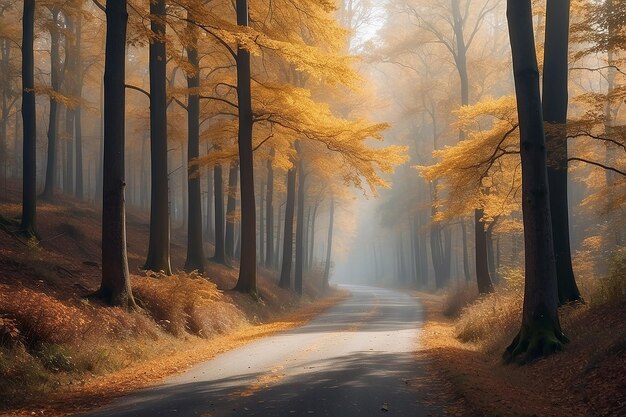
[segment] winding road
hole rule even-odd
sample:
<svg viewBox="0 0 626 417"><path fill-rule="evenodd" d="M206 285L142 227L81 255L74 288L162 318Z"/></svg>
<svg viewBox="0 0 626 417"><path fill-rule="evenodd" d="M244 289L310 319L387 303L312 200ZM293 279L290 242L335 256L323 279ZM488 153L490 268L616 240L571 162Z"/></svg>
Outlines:
<svg viewBox="0 0 626 417"><path fill-rule="evenodd" d="M349 299L320 315L305 326L256 341L218 356L207 362L200 364L183 374L169 379L162 385L138 391L83 416L90 417L114 417L197 416L208 417L237 416L317 416L362 417L388 415L401 416L423 416L442 415L442 410L425 402L426 393L418 382L427 378L415 355L415 351L419 346L419 330L422 318L422 308L415 298L401 292L363 286L344 286L353 294Z"/></svg>

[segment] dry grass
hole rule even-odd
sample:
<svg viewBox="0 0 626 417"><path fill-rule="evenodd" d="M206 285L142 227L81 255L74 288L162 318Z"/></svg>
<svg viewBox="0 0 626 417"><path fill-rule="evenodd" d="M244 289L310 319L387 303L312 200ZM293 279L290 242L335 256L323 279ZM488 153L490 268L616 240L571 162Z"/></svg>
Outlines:
<svg viewBox="0 0 626 417"><path fill-rule="evenodd" d="M311 303L310 296L299 301L292 293L276 288L276 277L269 271L260 270L258 282L262 298L258 300L227 290L235 286L238 270L210 264L204 277L180 272L170 277L131 275L133 291L142 308L131 312L89 301L83 297L98 289L100 274L99 213L87 204L64 198L57 203L41 202L37 209L42 242L27 242L0 230L0 410L36 403L41 408L54 408L62 415L69 401L76 408L143 386L254 338L297 325L330 302L340 301L337 297ZM128 218L130 271L136 271L143 260L147 237L147 222L144 213L130 211ZM172 264L177 265L184 263L184 235L173 231ZM0 203L0 213L8 218L19 216L19 203ZM302 308L309 316L284 318Z"/></svg>
<svg viewBox="0 0 626 417"><path fill-rule="evenodd" d="M455 289L444 295L421 294L428 311L428 319L424 329L425 354L452 384L458 395L465 399L470 409L465 414L509 416L555 416L570 415L601 416L624 415L626 411L626 324L623 319L626 314L626 269L623 253L612 261L609 277L599 279L579 277L579 285L587 304L561 307L560 312L562 328L571 341L563 352L522 367L502 364L501 353L519 329L522 303L522 276L520 271L506 271L507 282L498 288L496 293L481 297L461 308L460 317L452 318L446 313L451 303L457 308L463 304Z"/></svg>

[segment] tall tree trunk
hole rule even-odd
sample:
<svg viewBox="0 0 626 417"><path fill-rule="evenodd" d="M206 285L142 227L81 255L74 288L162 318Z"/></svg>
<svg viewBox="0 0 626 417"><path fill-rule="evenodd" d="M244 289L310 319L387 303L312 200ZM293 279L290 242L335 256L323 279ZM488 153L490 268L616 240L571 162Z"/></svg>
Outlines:
<svg viewBox="0 0 626 417"><path fill-rule="evenodd" d="M83 163L82 128L82 106L79 105L74 111L74 121L75 125L74 129L75 151L75 196L82 200L84 196ZM77 97L82 98L83 80L83 70L81 54L82 49L82 18L79 14L76 21L75 56L76 78L76 93Z"/></svg>
<svg viewBox="0 0 626 417"><path fill-rule="evenodd" d="M467 65L467 46L464 36L464 30L465 20L461 13L460 4L460 0L452 0L452 6L453 28L455 34L456 46L455 63L459 74L461 90L461 105L465 106L469 104L469 79ZM489 292L493 291L486 255L487 251L484 224L477 220L482 218L483 214L483 209L475 209L474 216L475 221L474 225L475 235L475 265L477 277L477 282L480 292L486 291ZM463 140L464 136L462 130L459 133L459 140ZM469 276L469 271L464 271L466 278ZM468 263L464 260L464 268Z"/></svg>
<svg viewBox="0 0 626 417"><path fill-rule="evenodd" d="M37 237L36 222L36 209L37 195L36 166L37 147L36 138L36 113L34 83L34 18L35 0L24 0L23 17L22 52L22 90L23 146L23 180L21 229L22 233L29 237Z"/></svg>
<svg viewBox="0 0 626 417"><path fill-rule="evenodd" d="M58 104L56 100L51 97L49 103L48 144L46 174L44 189L42 196L49 199L54 196L57 173L57 139L58 129L57 125L58 119ZM59 23L59 17L60 13L59 9L55 8L51 10L53 18L52 24L53 26L50 31L51 41L50 60L51 58L51 86L53 91L59 93L61 86L60 40Z"/></svg>
<svg viewBox="0 0 626 417"><path fill-rule="evenodd" d="M567 119L568 97L568 45L570 0L547 0L543 76L543 114L546 125L546 143L548 155L548 176L553 239L558 285L559 300L561 304L582 300L574 276L570 246L568 198L568 153L566 123Z"/></svg>
<svg viewBox="0 0 626 417"><path fill-rule="evenodd" d="M295 262L294 287L296 294L300 296L303 294L303 284L304 252L304 242L305 224L304 211L305 199L306 175L304 171L304 163L301 158L298 165L297 217L296 224Z"/></svg>
<svg viewBox="0 0 626 417"><path fill-rule="evenodd" d="M253 119L251 99L251 77L250 52L239 46L237 52L237 82L239 125L238 137L239 153L241 209L241 253L239 278L235 288L239 292L256 294L256 226L255 222L256 218L254 183L254 168L252 142ZM237 25L248 27L248 0L237 0Z"/></svg>
<svg viewBox="0 0 626 417"><path fill-rule="evenodd" d="M330 269L331 265L332 245L333 239L334 217L335 204L334 197L331 197L331 201L329 215L329 222L327 242L326 253L326 257L324 273L324 289L328 289L329 285Z"/></svg>
<svg viewBox="0 0 626 417"><path fill-rule="evenodd" d="M304 220L303 233L303 269L304 271L308 270L309 258L309 239L310 227L311 215L312 209L310 205L306 209L306 216Z"/></svg>
<svg viewBox="0 0 626 417"><path fill-rule="evenodd" d="M103 193L102 234L102 281L97 295L111 305L125 307L134 307L135 303L131 292L127 259L124 192L125 182L124 158L125 112L125 96L126 30L128 17L125 0L109 1L106 6L106 18L107 22L104 83L105 87L105 107L104 111L105 123L105 135Z"/></svg>
<svg viewBox="0 0 626 417"><path fill-rule="evenodd" d="M475 249L476 269L478 289L480 294L486 294L494 291L493 285L489 271L489 264L487 244L487 235L485 231L484 224L482 220L484 213L482 209L477 209L475 212L475 216L474 223L476 227L476 245Z"/></svg>
<svg viewBox="0 0 626 417"><path fill-rule="evenodd" d="M96 192L95 197L97 202L100 202L102 197L103 175L104 146L104 86L105 85L101 84L100 89L100 126L99 133L100 133L98 162L97 166L96 185Z"/></svg>
<svg viewBox="0 0 626 417"><path fill-rule="evenodd" d="M462 242L463 258L463 265L464 277L467 283L471 280L471 276L469 262L468 244L467 233L467 229L466 225L465 220L462 220L461 223Z"/></svg>
<svg viewBox="0 0 626 417"><path fill-rule="evenodd" d="M206 237L209 242L215 242L215 231L214 208L213 204L214 198L213 169L207 166L207 188L206 207L207 205L206 214L206 232L205 230ZM207 154L209 151L207 146L207 148Z"/></svg>
<svg viewBox="0 0 626 417"><path fill-rule="evenodd" d="M504 356L506 360L528 361L540 356L549 354L561 349L566 339L561 331L557 309L558 303L558 294L551 221L542 108L539 85L539 77L533 33L533 21L531 0L507 0L507 16L512 54L520 133L520 143L522 174L522 200L525 247L525 288L521 330L507 349Z"/></svg>
<svg viewBox="0 0 626 417"><path fill-rule="evenodd" d="M280 288L289 289L291 286L291 275L293 252L293 224L295 207L296 189L296 168L294 167L287 172L287 198L285 212L282 265L279 284Z"/></svg>
<svg viewBox="0 0 626 417"><path fill-rule="evenodd" d="M319 202L316 202L313 211L311 221L310 235L309 244L309 248L308 261L307 270L311 270L314 262L315 248L315 225L319 206Z"/></svg>
<svg viewBox="0 0 626 417"><path fill-rule="evenodd" d="M226 255L228 260L233 260L235 251L235 236L236 210L238 179L238 163L233 161L230 165L229 173L226 215L225 246Z"/></svg>
<svg viewBox="0 0 626 417"><path fill-rule="evenodd" d="M222 166L218 164L214 168L214 191L215 196L214 200L215 214L215 252L212 259L214 262L226 265L225 238L225 222L224 201L223 178L223 171Z"/></svg>
<svg viewBox="0 0 626 417"><path fill-rule="evenodd" d="M202 209L200 171L197 161L199 157L199 132L200 102L198 89L200 85L200 72L197 45L197 30L190 20L188 28L192 38L191 46L187 48L187 55L189 62L193 69L193 73L187 76L187 84L190 91L188 97L187 109L188 113L188 169L187 179L188 193L187 256L184 267L186 271L196 270L200 273L204 273L204 254L202 234Z"/></svg>
<svg viewBox="0 0 626 417"><path fill-rule="evenodd" d="M64 179L63 183L64 193L71 195L74 191L74 138L74 114L71 108L65 108L65 132L66 136L65 149L66 152L64 160Z"/></svg>
<svg viewBox="0 0 626 417"><path fill-rule="evenodd" d="M262 263L265 258L265 229L264 208L263 204L265 189L265 183L261 182L260 190L259 203L259 231L258 235L259 235L258 239L259 243L259 258Z"/></svg>
<svg viewBox="0 0 626 417"><path fill-rule="evenodd" d="M167 60L165 38L166 28L165 24L166 8L165 0L150 1L151 29L154 39L150 41L149 54L150 92L150 126L151 148L151 198L150 231L148 253L144 268L169 275L171 274L170 257L170 226L168 192L168 167L166 69Z"/></svg>
<svg viewBox="0 0 626 417"><path fill-rule="evenodd" d="M267 169L267 181L266 204L266 249L265 266L268 268L272 266L274 257L274 241L273 237L274 231L274 218L273 201L274 185L273 160L275 153L274 147L270 152L270 157L266 163Z"/></svg>
<svg viewBox="0 0 626 417"><path fill-rule="evenodd" d="M286 203L279 206L277 212L278 210L277 217L277 232L275 242L275 250L273 264L275 268L278 268L278 265L282 265L282 261L281 256L282 252L282 248L281 244L284 240L280 238L283 236L283 228L285 223L283 220L282 215L284 211L282 208Z"/></svg>

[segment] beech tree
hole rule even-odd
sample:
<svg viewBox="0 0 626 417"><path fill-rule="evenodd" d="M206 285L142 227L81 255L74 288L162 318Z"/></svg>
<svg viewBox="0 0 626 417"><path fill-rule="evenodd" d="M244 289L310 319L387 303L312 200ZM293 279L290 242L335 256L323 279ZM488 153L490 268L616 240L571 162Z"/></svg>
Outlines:
<svg viewBox="0 0 626 417"><path fill-rule="evenodd" d="M150 90L151 191L150 218L150 234L147 259L143 268L171 275L170 254L170 228L168 186L168 161L166 70L167 61L166 52L166 4L165 0L150 1L151 29L151 34L149 50Z"/></svg>
<svg viewBox="0 0 626 417"><path fill-rule="evenodd" d="M561 349L567 339L561 331L558 313L558 292L552 230L547 172L544 128L539 83L539 73L534 42L532 8L530 0L507 0L507 16L512 55L520 134L520 149L522 168L522 192L525 251L525 278L524 303L521 329L503 356L507 360L528 361L542 355L547 355Z"/></svg>
<svg viewBox="0 0 626 417"><path fill-rule="evenodd" d="M125 186L125 84L126 52L126 34L128 17L126 0L106 2L106 18L107 24L104 87L104 165L102 208L102 277L101 284L96 296L115 306L128 307L135 307L130 284L126 246L126 226L124 190Z"/></svg>
<svg viewBox="0 0 626 417"><path fill-rule="evenodd" d="M36 176L36 115L34 81L34 30L35 0L25 0L23 12L22 49L22 101L23 157L22 214L20 228L27 237L37 237L36 220L37 183Z"/></svg>

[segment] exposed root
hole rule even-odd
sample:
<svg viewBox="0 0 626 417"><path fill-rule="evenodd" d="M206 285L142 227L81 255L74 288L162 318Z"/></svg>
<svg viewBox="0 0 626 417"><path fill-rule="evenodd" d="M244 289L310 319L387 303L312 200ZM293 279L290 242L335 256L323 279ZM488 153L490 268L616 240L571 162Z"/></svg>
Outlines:
<svg viewBox="0 0 626 417"><path fill-rule="evenodd" d="M535 360L563 350L564 344L568 343L569 339L561 332L559 326L546 319L542 319L530 325L523 325L522 328L503 354L503 358L505 362L510 363L526 364Z"/></svg>

